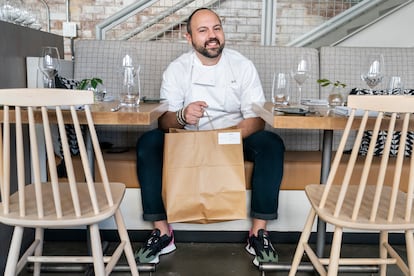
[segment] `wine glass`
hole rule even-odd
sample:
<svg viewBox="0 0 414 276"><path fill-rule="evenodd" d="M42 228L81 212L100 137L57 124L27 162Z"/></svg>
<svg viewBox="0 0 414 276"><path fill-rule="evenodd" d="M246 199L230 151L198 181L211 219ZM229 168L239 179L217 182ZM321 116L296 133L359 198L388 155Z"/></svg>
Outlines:
<svg viewBox="0 0 414 276"><path fill-rule="evenodd" d="M60 69L59 54L57 47L42 47L42 52L41 57L39 60L39 69L43 74L45 83L47 88L54 88L55 86L55 77Z"/></svg>
<svg viewBox="0 0 414 276"><path fill-rule="evenodd" d="M310 77L311 64L309 55L304 54L299 56L295 59L291 73L292 78L294 79L297 84L298 90L297 104L301 106L302 100L302 86L306 80Z"/></svg>
<svg viewBox="0 0 414 276"><path fill-rule="evenodd" d="M380 83L381 83L384 76L384 59L382 55L380 54L370 54L366 56L363 66L363 70L361 75L361 79L366 82L366 83L370 89L370 94L373 94L373 89Z"/></svg>
<svg viewBox="0 0 414 276"><path fill-rule="evenodd" d="M285 106L289 104L290 95L289 94L290 90L289 81L289 75L285 73L281 72L277 73L275 72L273 77L272 90L272 103L275 105L280 105Z"/></svg>

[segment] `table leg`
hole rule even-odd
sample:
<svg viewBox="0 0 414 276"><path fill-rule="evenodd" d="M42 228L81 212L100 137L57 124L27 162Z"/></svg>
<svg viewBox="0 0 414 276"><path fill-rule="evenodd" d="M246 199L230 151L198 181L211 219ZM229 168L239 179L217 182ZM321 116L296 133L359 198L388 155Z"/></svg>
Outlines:
<svg viewBox="0 0 414 276"><path fill-rule="evenodd" d="M321 169L320 184L326 184L330 169L331 165L331 161L333 144L333 130L323 130L322 159ZM323 256L324 247L325 245L326 227L326 223L318 218L317 229L317 233L316 252L319 257Z"/></svg>

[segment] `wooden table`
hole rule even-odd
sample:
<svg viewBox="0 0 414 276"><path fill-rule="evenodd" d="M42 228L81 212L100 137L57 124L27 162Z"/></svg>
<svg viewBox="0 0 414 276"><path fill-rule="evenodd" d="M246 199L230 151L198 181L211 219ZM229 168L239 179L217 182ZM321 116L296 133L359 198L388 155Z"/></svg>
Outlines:
<svg viewBox="0 0 414 276"><path fill-rule="evenodd" d="M168 103L164 101L160 103L140 103L140 106L132 108L130 107L123 107L118 111L114 112L110 109L117 106L117 102L103 102L92 105L91 109L95 125L150 125L157 120L163 113L167 111L168 107Z"/></svg>
<svg viewBox="0 0 414 276"><path fill-rule="evenodd" d="M273 111L273 104L269 102L263 103L253 103L253 111L274 128L287 129L302 129L325 130L344 130L348 118L347 116L335 114L332 109L331 109L326 106L310 106L309 109L310 112L304 115L300 115L284 114L283 112ZM360 123L360 118L355 118L353 126L356 130ZM396 129L402 128L402 120L396 120ZM375 120L368 120L367 126L374 128ZM388 120L384 119L384 125L386 126Z"/></svg>
<svg viewBox="0 0 414 276"><path fill-rule="evenodd" d="M164 101L160 103L141 103L139 107L123 107L118 111L114 112L110 109L118 106L118 102L101 102L91 105L92 115L95 125L150 125L156 121L168 108L168 103ZM63 115L65 122L71 123L70 111L63 110ZM83 113L78 117L81 124L86 124L86 119ZM35 120L41 120L41 114L40 111L35 113ZM22 115L22 120L27 122L27 114L23 110ZM15 115L12 110L10 113L10 120L13 121ZM3 114L0 112L0 121L2 121ZM53 116L49 120L54 123Z"/></svg>
<svg viewBox="0 0 414 276"><path fill-rule="evenodd" d="M274 105L270 102L263 103L253 103L253 111L263 119L270 125L275 128L290 129L312 129L335 130L340 130L344 129L347 121L347 117L333 114L333 112L329 112L329 108L325 106L316 106L310 107L310 113L303 115L299 115L285 114L281 112L273 111Z"/></svg>

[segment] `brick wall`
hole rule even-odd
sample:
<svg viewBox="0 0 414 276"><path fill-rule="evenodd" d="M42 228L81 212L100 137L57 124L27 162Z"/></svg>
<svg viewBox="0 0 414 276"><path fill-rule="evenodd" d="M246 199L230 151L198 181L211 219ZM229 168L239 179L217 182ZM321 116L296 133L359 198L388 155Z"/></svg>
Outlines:
<svg viewBox="0 0 414 276"><path fill-rule="evenodd" d="M276 33L274 44L283 45L312 29L334 15L347 8L343 1L285 0L277 0ZM255 44L260 43L261 33L262 0L244 0L234 1L230 0L224 1L218 1L217 11L222 18L228 42L240 44ZM70 21L76 22L78 31L78 39L95 39L95 26L109 16L131 4L134 0L70 0L69 4ZM164 9L179 2L178 0L161 0L156 4L140 14L131 18L123 24L106 33L106 39L118 39L127 32L124 30L132 30L140 26L154 15L160 14ZM66 0L47 0L51 16L50 27L51 32L62 35L62 23L67 20ZM44 30L46 30L46 8L39 0L24 0L25 6L37 13ZM185 24L175 28L172 32L164 33L164 37L159 39L167 39L182 40L185 33ZM186 9L177 13L176 18L188 15L197 5L201 5L206 1L198 0ZM70 59L70 39L65 39L65 57ZM151 31L161 29L162 25L158 24L152 27ZM130 39L141 39L146 33ZM166 20L174 20L175 18Z"/></svg>

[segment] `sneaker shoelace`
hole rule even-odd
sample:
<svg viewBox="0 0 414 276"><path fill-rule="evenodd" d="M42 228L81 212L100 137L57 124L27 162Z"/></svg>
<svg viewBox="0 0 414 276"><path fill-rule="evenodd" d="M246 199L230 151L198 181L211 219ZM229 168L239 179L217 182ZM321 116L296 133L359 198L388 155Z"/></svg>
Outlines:
<svg viewBox="0 0 414 276"><path fill-rule="evenodd" d="M161 239L159 231L155 230L151 235L147 241L146 246L145 246L147 249L150 248L154 251L156 252L162 249L163 245L161 241Z"/></svg>
<svg viewBox="0 0 414 276"><path fill-rule="evenodd" d="M266 232L263 231L262 233L258 233L258 237L254 240L255 245L254 247L258 249L256 253L257 257L262 261L271 261L275 259L276 254Z"/></svg>

